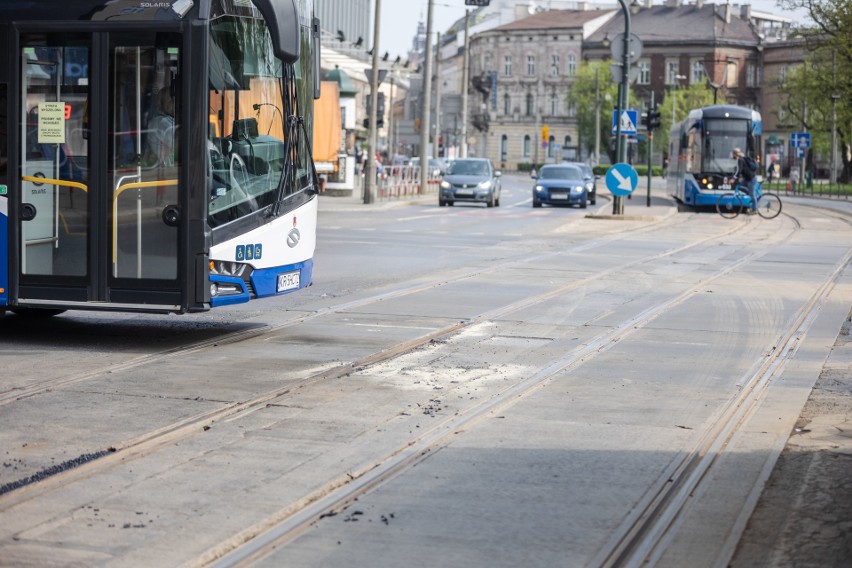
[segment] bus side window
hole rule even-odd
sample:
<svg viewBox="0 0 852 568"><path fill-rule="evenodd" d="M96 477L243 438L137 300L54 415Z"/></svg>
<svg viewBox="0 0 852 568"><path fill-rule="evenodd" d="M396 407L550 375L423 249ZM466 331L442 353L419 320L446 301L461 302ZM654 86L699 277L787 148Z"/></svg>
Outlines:
<svg viewBox="0 0 852 568"><path fill-rule="evenodd" d="M7 83L0 83L0 183L7 184L7 165L8 157L7 140L8 128L7 123L8 119L7 114Z"/></svg>

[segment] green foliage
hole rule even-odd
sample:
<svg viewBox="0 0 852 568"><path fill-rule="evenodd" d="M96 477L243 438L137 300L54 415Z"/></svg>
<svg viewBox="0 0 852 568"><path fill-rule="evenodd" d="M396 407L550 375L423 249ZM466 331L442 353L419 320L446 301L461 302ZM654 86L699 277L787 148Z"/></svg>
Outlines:
<svg viewBox="0 0 852 568"><path fill-rule="evenodd" d="M612 110L617 102L617 87L614 83L608 60L596 62L584 62L579 65L575 79L567 95L567 102L574 108L578 123L579 146L589 153L594 153L595 136L596 92L599 100L601 154L605 153L611 134Z"/></svg>
<svg viewBox="0 0 852 568"><path fill-rule="evenodd" d="M700 84L693 84L686 87L679 87L675 93L674 89L669 90L659 108L661 115L661 127L656 133L654 143L655 147L664 149L668 147L670 131L672 127L672 111L674 106L675 123L685 120L691 110L699 108L713 104L713 90L703 82Z"/></svg>
<svg viewBox="0 0 852 568"><path fill-rule="evenodd" d="M852 3L833 0L782 0L779 4L788 9L807 8L814 24L805 22L795 31L805 39L808 55L804 64L788 71L785 76L772 78L776 85L787 97L783 109L788 124L795 125L796 130L805 128L812 133L812 148L823 156L830 156L833 112L836 112L838 152L843 161L841 179L848 180L852 177L852 167L849 157L852 146Z"/></svg>

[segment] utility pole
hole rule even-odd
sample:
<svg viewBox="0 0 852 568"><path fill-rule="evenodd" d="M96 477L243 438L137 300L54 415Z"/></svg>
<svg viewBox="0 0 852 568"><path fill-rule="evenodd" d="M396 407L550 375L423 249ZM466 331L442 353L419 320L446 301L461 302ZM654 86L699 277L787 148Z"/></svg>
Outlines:
<svg viewBox="0 0 852 568"><path fill-rule="evenodd" d="M462 95L461 140L461 157L465 159L468 155L467 143L468 133L467 124L468 126L468 93L469 71L469 15L470 11L466 9L465 18L465 32L463 60L462 83L461 93Z"/></svg>
<svg viewBox="0 0 852 568"><path fill-rule="evenodd" d="M837 115L836 106L840 95L836 94L836 53L833 49L832 54L832 85L835 92L831 93L832 107L831 147L831 160L830 177L829 182L832 186L837 183L837 172L836 168L837 150Z"/></svg>
<svg viewBox="0 0 852 568"><path fill-rule="evenodd" d="M428 0L425 54L425 58L423 71L424 75L423 97L423 116L421 125L420 171L420 188L422 196L427 193L428 185L429 163L429 140L431 132L431 118L430 114L431 98L432 60L432 44L431 40L433 13L433 0Z"/></svg>
<svg viewBox="0 0 852 568"><path fill-rule="evenodd" d="M441 110L441 97L442 86L440 61L441 55L441 35L438 31L436 41L435 64L436 88L435 119L436 125L436 132L434 142L435 146L434 157L438 158L440 154L440 147L442 135Z"/></svg>
<svg viewBox="0 0 852 568"><path fill-rule="evenodd" d="M372 64L372 73L370 77L371 91L369 96L371 101L369 121L369 129L368 156L365 169L365 184L363 200L364 204L370 204L374 201L377 172L375 164L377 148L377 116L379 75L378 70L380 26L380 20L381 0L375 0L374 27Z"/></svg>
<svg viewBox="0 0 852 568"><path fill-rule="evenodd" d="M622 113L626 110L629 99L630 42L631 26L631 17L629 8L626 0L619 0L622 10L624 18L623 53L621 65L622 70L621 82L619 86L619 95L616 118L617 154L617 160L622 163L626 163L627 159L627 144L621 132L621 119ZM613 196L613 215L623 215L624 211L624 205L622 196Z"/></svg>
<svg viewBox="0 0 852 568"><path fill-rule="evenodd" d="M395 122L394 118L394 86L395 88L394 69L389 74L390 89L389 104L389 110L388 137L389 141L388 146L389 150L388 152L390 161L389 165L393 165L393 159L396 154L396 139L394 131Z"/></svg>
<svg viewBox="0 0 852 568"><path fill-rule="evenodd" d="M594 158L594 166L598 165L600 161L600 144L601 140L600 131L600 120L601 105L599 79L599 69L596 65L595 72L595 135Z"/></svg>

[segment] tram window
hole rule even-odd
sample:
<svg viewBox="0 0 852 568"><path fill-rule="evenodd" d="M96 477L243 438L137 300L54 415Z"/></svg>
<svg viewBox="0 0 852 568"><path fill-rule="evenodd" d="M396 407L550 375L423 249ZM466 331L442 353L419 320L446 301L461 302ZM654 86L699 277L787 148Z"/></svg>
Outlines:
<svg viewBox="0 0 852 568"><path fill-rule="evenodd" d="M749 122L744 119L705 119L704 124L705 149L704 154L703 171L710 173L730 174L736 170L736 160L733 156L733 149L748 147L749 131Z"/></svg>

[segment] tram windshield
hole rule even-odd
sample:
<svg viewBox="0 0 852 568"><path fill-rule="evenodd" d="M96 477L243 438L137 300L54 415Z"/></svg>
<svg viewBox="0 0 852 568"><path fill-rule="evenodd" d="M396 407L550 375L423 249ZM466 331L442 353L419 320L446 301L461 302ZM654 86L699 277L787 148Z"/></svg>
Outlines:
<svg viewBox="0 0 852 568"><path fill-rule="evenodd" d="M261 15L251 3L238 0L215 0L210 25L209 70L210 83L208 139L210 195L208 219L211 226L216 227L252 214L301 189L296 180L286 179L282 187L282 176L288 165L285 132L292 102L292 85L297 67L285 66L275 57L269 31Z"/></svg>
<svg viewBox="0 0 852 568"><path fill-rule="evenodd" d="M748 148L749 130L750 121L744 120L722 119L705 119L703 123L703 139L702 144L698 145L702 154L702 173L729 175L736 171L736 160L733 156L733 150L737 148L744 149Z"/></svg>

